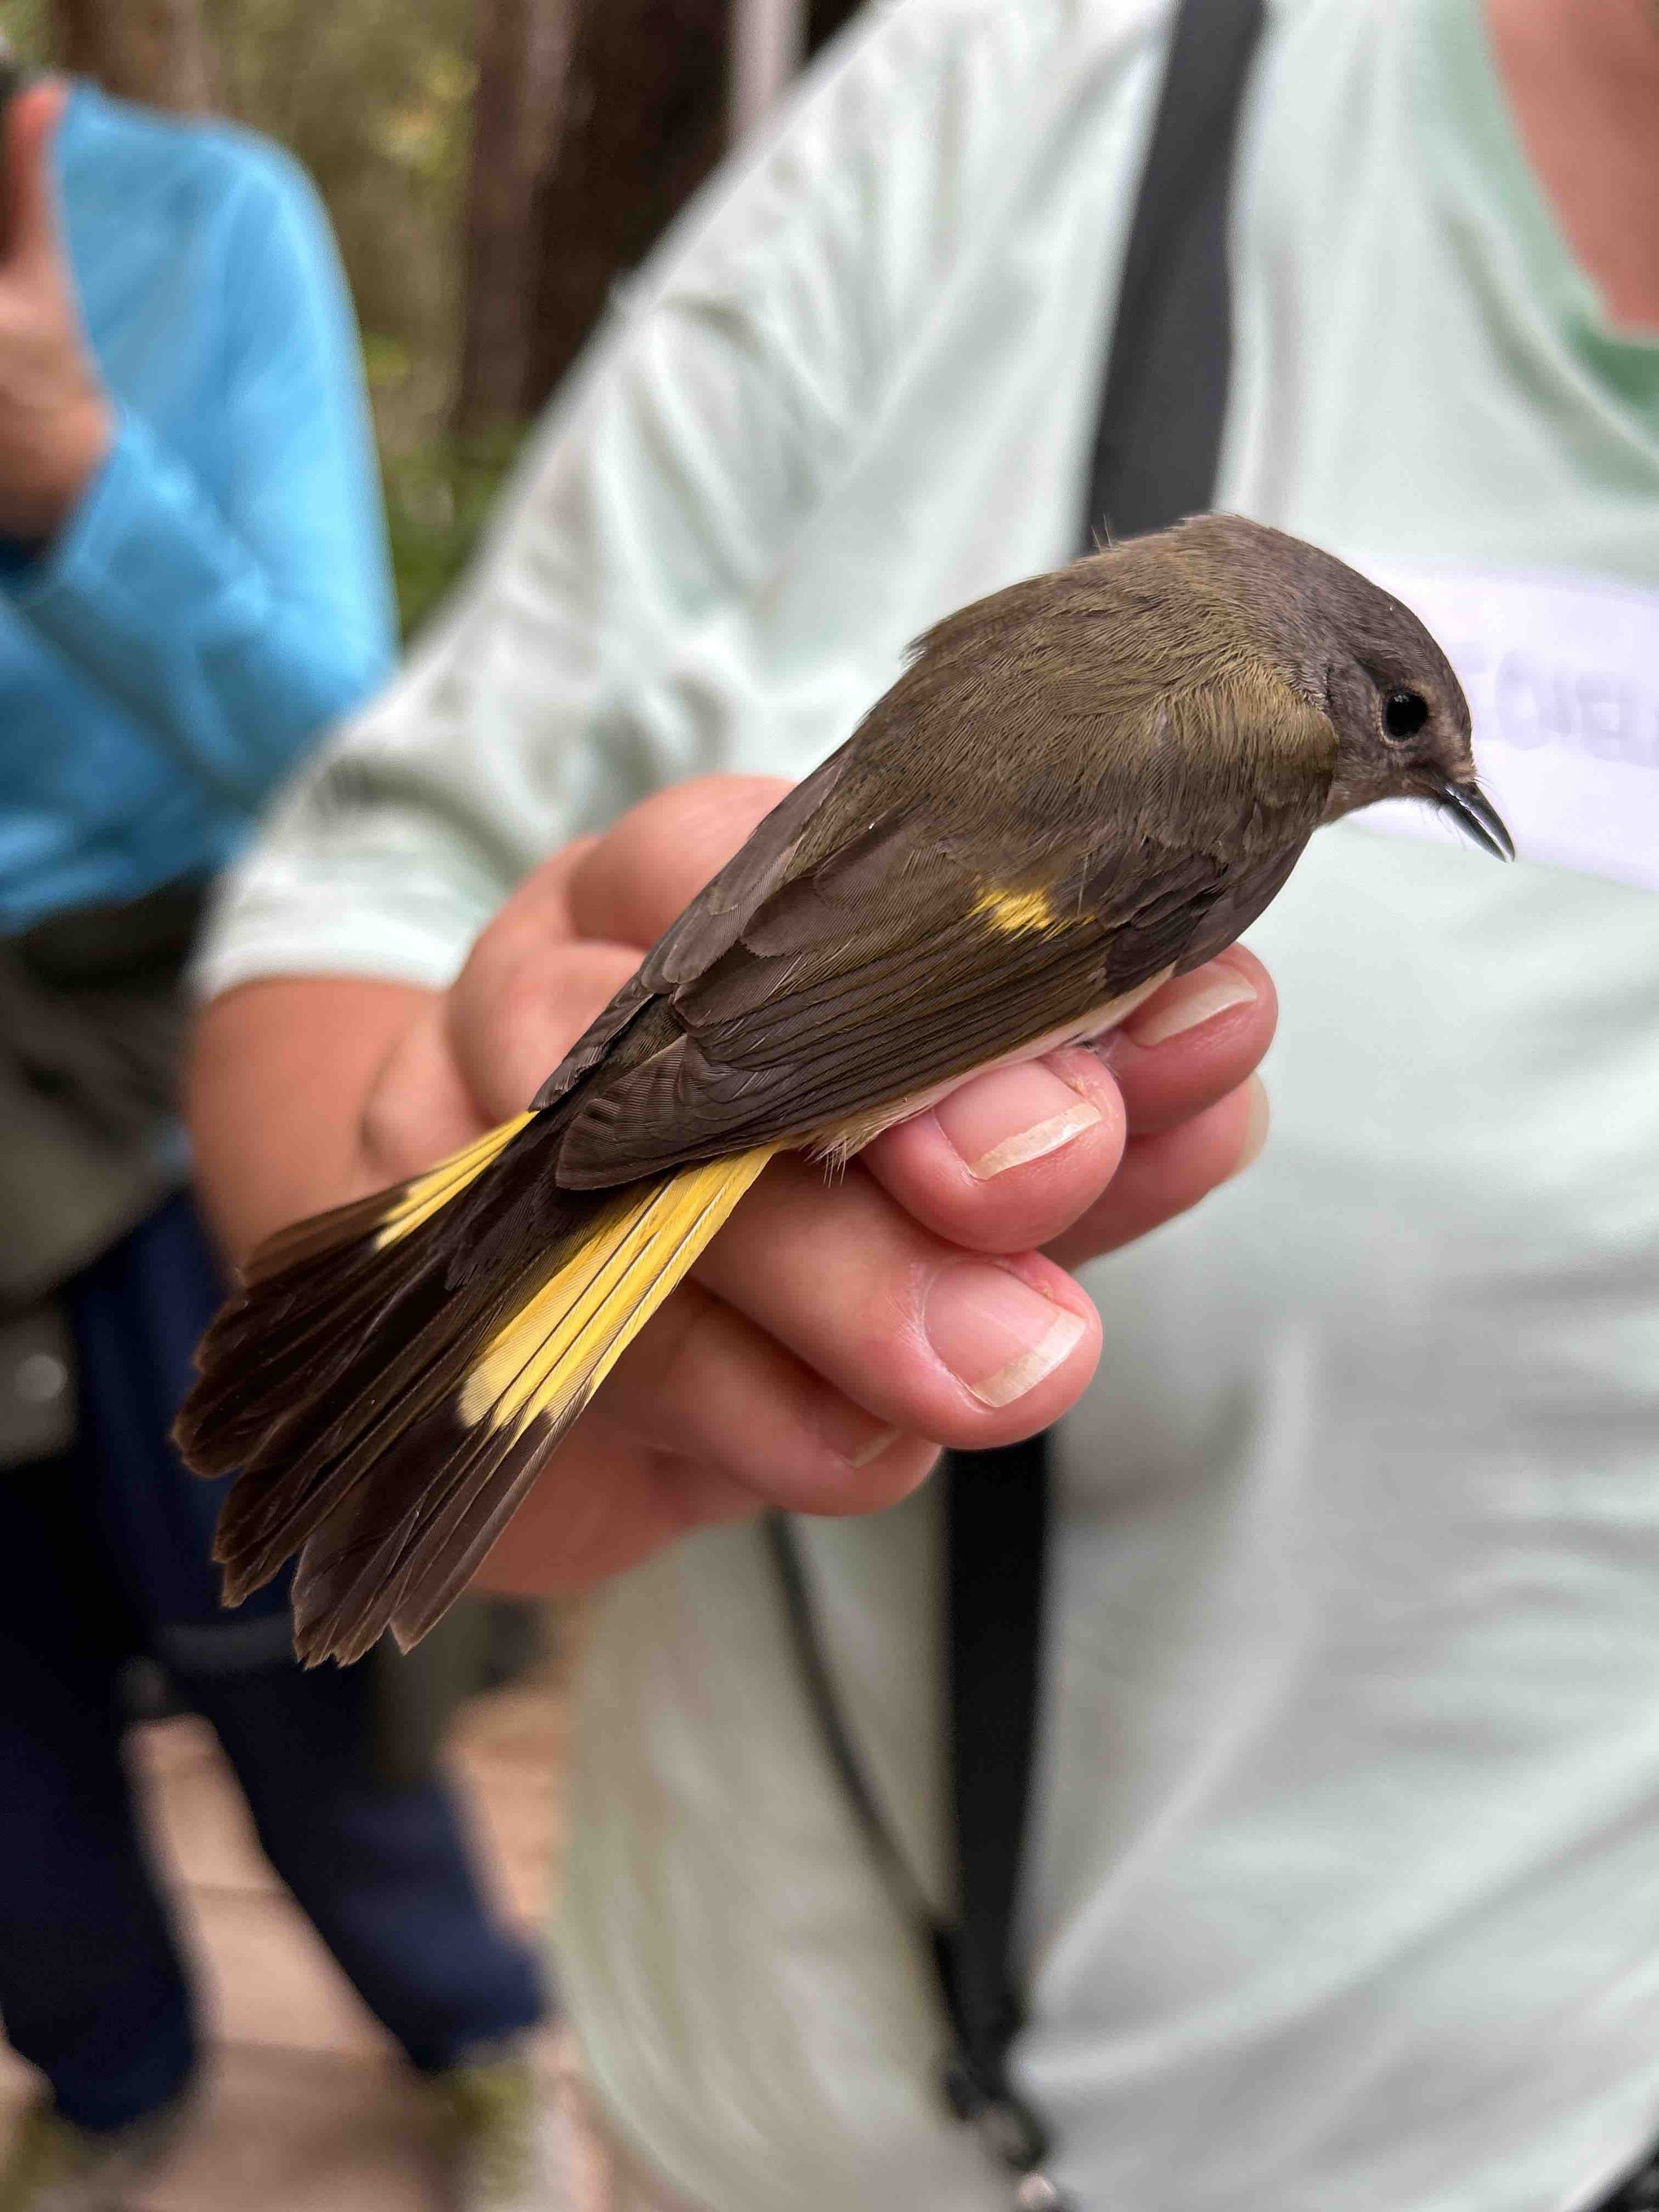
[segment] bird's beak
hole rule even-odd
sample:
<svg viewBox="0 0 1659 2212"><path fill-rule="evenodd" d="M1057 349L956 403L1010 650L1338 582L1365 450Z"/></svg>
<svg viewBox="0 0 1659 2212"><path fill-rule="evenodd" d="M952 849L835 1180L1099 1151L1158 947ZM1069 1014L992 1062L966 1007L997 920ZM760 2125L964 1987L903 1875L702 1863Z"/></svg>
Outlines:
<svg viewBox="0 0 1659 2212"><path fill-rule="evenodd" d="M1516 858L1514 843L1499 815L1475 783L1461 784L1447 780L1440 787L1436 801L1474 842L1500 860L1512 860Z"/></svg>

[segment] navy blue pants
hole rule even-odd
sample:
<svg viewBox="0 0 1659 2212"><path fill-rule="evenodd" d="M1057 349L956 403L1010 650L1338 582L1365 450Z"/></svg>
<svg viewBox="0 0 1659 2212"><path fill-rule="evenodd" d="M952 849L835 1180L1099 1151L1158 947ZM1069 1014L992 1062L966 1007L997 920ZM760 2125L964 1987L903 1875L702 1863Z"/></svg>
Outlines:
<svg viewBox="0 0 1659 2212"><path fill-rule="evenodd" d="M495 1922L483 1900L454 1796L441 1781L392 1789L373 1765L373 1668L301 1669L290 1656L285 1588L268 1588L228 1614L219 1608L209 1545L223 1487L188 1475L167 1443L167 1428L189 1376L190 1351L221 1294L215 1261L187 1200L169 1202L71 1285L66 1294L79 1364L80 1435L65 1455L0 1472L0 2014L13 2047L42 2070L64 2116L90 2129L118 2127L164 2104L190 2076L198 2052L191 1995L136 1815L123 1759L118 1691L122 1668L137 1653L156 1655L215 1729L245 1793L266 1854L363 1998L417 2067L430 2071L535 2022L544 2006L532 1949Z"/></svg>

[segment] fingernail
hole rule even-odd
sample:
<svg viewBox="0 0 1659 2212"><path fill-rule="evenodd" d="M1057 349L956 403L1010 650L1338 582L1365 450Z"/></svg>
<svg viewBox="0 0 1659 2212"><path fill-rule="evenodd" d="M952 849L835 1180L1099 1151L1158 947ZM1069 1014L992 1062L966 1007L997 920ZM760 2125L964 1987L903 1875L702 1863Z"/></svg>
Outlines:
<svg viewBox="0 0 1659 2212"><path fill-rule="evenodd" d="M1055 1152L1103 1120L1102 1114L1085 1095L1064 1079L1050 1061L1035 1060L990 1072L962 1086L936 1107L936 1118L959 1156L976 1179L988 1180L1012 1168Z"/></svg>
<svg viewBox="0 0 1659 2212"><path fill-rule="evenodd" d="M1241 1174L1260 1157L1269 1133L1271 1113L1268 1094L1260 1078L1253 1075L1249 1081L1249 1116L1245 1137L1232 1176Z"/></svg>
<svg viewBox="0 0 1659 2212"><path fill-rule="evenodd" d="M895 1426L879 1425L862 1408L837 1395L828 1395L818 1410L814 1425L833 1450L854 1470L861 1469L880 1456L898 1437L902 1431Z"/></svg>
<svg viewBox="0 0 1659 2212"><path fill-rule="evenodd" d="M935 1352L967 1389L985 1405L999 1408L1027 1394L1067 1357L1085 1332L1085 1321L1048 1300L1008 1269L971 1261L942 1267L928 1293L925 1326Z"/></svg>
<svg viewBox="0 0 1659 2212"><path fill-rule="evenodd" d="M1257 992L1242 973L1228 965L1203 969L1164 988L1124 1024L1125 1033L1133 1043L1144 1048L1160 1044L1212 1018L1226 1010L1255 1001Z"/></svg>

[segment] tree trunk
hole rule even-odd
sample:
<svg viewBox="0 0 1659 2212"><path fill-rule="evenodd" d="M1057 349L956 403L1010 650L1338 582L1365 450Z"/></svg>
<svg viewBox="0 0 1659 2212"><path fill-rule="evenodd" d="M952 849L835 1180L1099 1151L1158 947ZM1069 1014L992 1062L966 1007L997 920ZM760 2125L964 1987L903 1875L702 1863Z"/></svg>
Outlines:
<svg viewBox="0 0 1659 2212"><path fill-rule="evenodd" d="M189 113L214 106L216 71L198 0L50 0L56 59L68 71L91 78L113 94L161 108Z"/></svg>
<svg viewBox="0 0 1659 2212"><path fill-rule="evenodd" d="M596 319L617 276L634 268L724 152L726 144L731 0L572 0L573 23L557 156L542 192L536 233L538 287L526 403L538 406L569 365Z"/></svg>
<svg viewBox="0 0 1659 2212"><path fill-rule="evenodd" d="M532 383L530 361L535 306L536 223L543 188L555 164L575 0L474 0L477 76L464 220L464 287L460 365L454 417L456 431L469 437L530 411Z"/></svg>

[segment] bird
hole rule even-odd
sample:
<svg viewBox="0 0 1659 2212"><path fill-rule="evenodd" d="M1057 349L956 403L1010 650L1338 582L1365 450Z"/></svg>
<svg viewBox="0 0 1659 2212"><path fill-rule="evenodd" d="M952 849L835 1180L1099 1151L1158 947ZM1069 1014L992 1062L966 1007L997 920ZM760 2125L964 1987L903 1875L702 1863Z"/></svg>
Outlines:
<svg viewBox="0 0 1659 2212"><path fill-rule="evenodd" d="M226 1603L236 1604L295 1556L295 1648L306 1663L358 1658L388 1632L406 1650L447 1609L611 1367L779 1152L801 1150L834 1167L985 1066L1103 1035L1156 988L1224 951L1276 896L1316 828L1382 799L1424 799L1503 859L1514 846L1475 776L1468 705L1449 660L1413 612L1328 552L1243 517L1210 514L1115 544L996 592L938 621L842 746L792 789L672 924L520 1113L458 1155L391 1189L284 1229L259 1249L205 1338L174 1434L186 1462L204 1475L235 1474L215 1539Z"/></svg>

